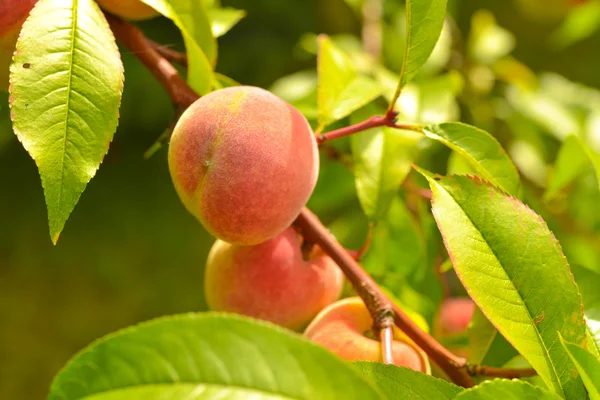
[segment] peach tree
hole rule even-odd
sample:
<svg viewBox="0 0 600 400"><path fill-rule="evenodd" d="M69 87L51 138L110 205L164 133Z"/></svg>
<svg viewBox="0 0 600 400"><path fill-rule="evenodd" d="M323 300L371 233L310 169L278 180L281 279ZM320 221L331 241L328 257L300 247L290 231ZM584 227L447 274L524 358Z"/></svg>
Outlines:
<svg viewBox="0 0 600 400"><path fill-rule="evenodd" d="M48 399L464 399L600 399L600 269L597 257L597 213L577 208L580 203L597 205L600 168L599 146L591 130L600 105L596 91L552 74L537 76L511 55L515 39L485 11L476 12L467 37L458 32L445 0L347 0L362 22L362 37L311 35L301 45L316 57L314 68L280 78L269 90L244 85L216 71L217 41L246 14L212 0L0 0L0 87L8 89L13 131L38 167L46 201L51 239L56 244L71 212L107 153L118 123L124 75L118 44L139 58L169 94L178 117L146 155L166 150L174 188L193 219L217 238L206 263L205 296L212 311L164 317L118 331L87 346L56 375ZM181 31L186 50L183 54L148 39L133 22L163 15ZM570 29L591 5L565 1L571 23L556 35L566 43L586 34ZM457 276L468 298L446 298L447 276ZM345 209L326 226L308 209ZM357 232L364 232L361 249L346 249L340 242ZM339 170L351 170L353 182L339 178ZM346 200L354 195L359 201L349 207Z"/></svg>

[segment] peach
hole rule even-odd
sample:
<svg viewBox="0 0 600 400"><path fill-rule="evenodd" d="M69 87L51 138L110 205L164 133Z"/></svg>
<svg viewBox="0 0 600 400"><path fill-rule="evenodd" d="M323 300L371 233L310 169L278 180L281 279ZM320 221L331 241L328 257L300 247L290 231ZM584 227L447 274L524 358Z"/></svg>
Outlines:
<svg viewBox="0 0 600 400"><path fill-rule="evenodd" d="M11 62L16 42L18 38L22 25L26 19L37 0L0 0L0 90L6 90L8 87L8 82L9 66Z"/></svg>
<svg viewBox="0 0 600 400"><path fill-rule="evenodd" d="M470 298L455 298L447 298L442 305L440 310L436 328L436 335L443 337L444 336L461 334L467 329L473 314L475 306L473 302Z"/></svg>
<svg viewBox="0 0 600 400"><path fill-rule="evenodd" d="M382 361L381 344L378 340L368 337L372 329L373 321L367 308L358 296L341 300L329 306L320 312L318 316L313 320L304 333L307 337L346 360ZM419 348L398 328L394 327L394 340L392 344L392 356L395 365L426 373L431 371L429 360L423 351Z"/></svg>
<svg viewBox="0 0 600 400"><path fill-rule="evenodd" d="M322 309L336 300L340 295L343 283L343 275L335 263L317 247L313 248L307 261L303 259L301 238L291 226L276 237L258 245L249 246L235 245L217 239L209 254L205 272L205 294L208 305L212 310L232 312L269 321L294 330L302 329Z"/></svg>
<svg viewBox="0 0 600 400"><path fill-rule="evenodd" d="M236 244L251 245L260 243L274 237L289 227L309 198L316 184L319 166L318 151L315 138L307 121L300 112L268 91L254 87L240 86L218 90L199 99L184 112L174 130L169 147L169 167L175 188L184 205L204 226L212 234L218 238Z"/></svg>
<svg viewBox="0 0 600 400"><path fill-rule="evenodd" d="M151 7L138 0L96 0L100 7L110 13L122 18L129 20L142 20L152 18L157 16L160 14Z"/></svg>

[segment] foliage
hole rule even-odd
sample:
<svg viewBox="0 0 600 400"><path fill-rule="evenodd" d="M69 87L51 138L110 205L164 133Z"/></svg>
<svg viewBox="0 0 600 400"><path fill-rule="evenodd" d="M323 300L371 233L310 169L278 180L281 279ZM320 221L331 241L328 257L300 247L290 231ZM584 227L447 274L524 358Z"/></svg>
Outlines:
<svg viewBox="0 0 600 400"><path fill-rule="evenodd" d="M446 346L468 343L470 365L504 366L516 358L535 370L540 379L522 380L494 379L465 390L437 377L378 363L347 363L299 335L268 324L235 315L203 313L167 317L126 329L100 339L75 356L55 378L49 399L205 399L217 397L271 399L350 398L365 399L419 398L476 399L600 399L600 301L596 293L600 280L600 218L596 211L600 193L599 91L551 73L536 75L512 54L516 42L510 31L498 25L490 11L475 12L469 37L461 38L445 0L361 0L346 1L361 17L373 2L378 3L379 49L366 46L371 38L346 35L308 35L298 45L312 68L279 78L270 89L305 114L318 137L380 115L386 122L355 133L351 137L323 144L321 180L309 203L344 244L368 244L361 261L366 271L408 311L434 326L448 276L456 276L466 292L478 306L467 336L448 338L431 331ZM38 168L46 201L51 241L55 243L85 189L102 163L116 130L123 91L124 69L115 39L103 12L93 0L39 0L21 29L10 69L10 106L13 131ZM216 42L246 16L245 11L222 6L216 1L142 0L172 22L181 33L187 56L186 82L201 95L237 82L216 70L220 50ZM573 9L551 38L553 46L565 47L592 35L598 23L598 1L593 0ZM442 273L439 266L445 259L448 272Z"/></svg>

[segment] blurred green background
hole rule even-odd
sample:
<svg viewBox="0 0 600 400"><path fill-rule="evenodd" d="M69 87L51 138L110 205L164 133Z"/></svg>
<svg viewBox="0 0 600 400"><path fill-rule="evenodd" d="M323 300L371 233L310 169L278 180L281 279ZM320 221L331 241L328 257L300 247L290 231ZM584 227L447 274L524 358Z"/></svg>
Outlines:
<svg viewBox="0 0 600 400"><path fill-rule="evenodd" d="M6 93L0 96L0 399L40 399L45 397L51 378L73 354L100 336L143 320L174 313L204 310L203 288L203 266L212 239L183 207L176 196L169 177L164 148L148 161L141 156L171 122L173 111L165 92L131 54L123 50L126 77L120 123L109 152L95 178L91 181L70 218L56 248L50 242L44 199L36 166L11 132ZM247 10L248 16L219 41L218 71L242 83L266 87L282 76L314 66L314 57L300 48L299 43L305 33L360 34L360 21L344 0L226 1L221 4ZM547 37L556 29L565 11L558 10L558 15L543 15L552 6L537 0L496 1L456 0L449 3L460 32L467 36L473 13L481 7L492 11L500 25L513 33L517 40L513 56L536 71L555 71L572 80L600 88L600 35L594 35L562 50L548 46ZM357 210L355 193L342 190L352 184L352 174L338 163L328 161L312 204L326 222L333 222L344 209ZM158 41L182 49L179 35L167 20L157 19L140 24L149 36ZM363 229L347 229L342 239L348 247L360 246L366 226L359 216L358 224ZM343 206L336 210L331 204Z"/></svg>

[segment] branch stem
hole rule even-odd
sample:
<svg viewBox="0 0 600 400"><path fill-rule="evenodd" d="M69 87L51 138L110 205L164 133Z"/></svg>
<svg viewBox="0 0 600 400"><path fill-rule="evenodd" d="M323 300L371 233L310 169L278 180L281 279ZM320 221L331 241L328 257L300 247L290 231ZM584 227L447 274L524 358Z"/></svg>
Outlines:
<svg viewBox="0 0 600 400"><path fill-rule="evenodd" d="M488 367L486 366L478 365L476 366L469 366L468 371L471 376L479 376L496 377L510 379L515 379L525 377L537 376L537 372L532 368L515 369L505 368Z"/></svg>

